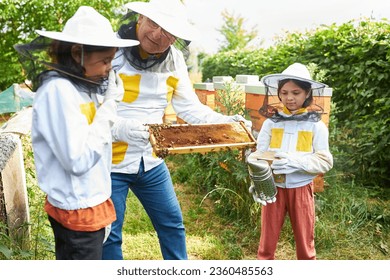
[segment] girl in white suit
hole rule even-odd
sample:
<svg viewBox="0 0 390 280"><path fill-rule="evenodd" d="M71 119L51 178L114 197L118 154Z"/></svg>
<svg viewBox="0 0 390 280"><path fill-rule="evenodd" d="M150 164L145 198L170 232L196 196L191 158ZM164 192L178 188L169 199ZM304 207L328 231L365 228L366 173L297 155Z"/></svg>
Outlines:
<svg viewBox="0 0 390 280"><path fill-rule="evenodd" d="M120 79L112 70L111 63L118 48L137 45L139 41L118 39L113 31L110 22L91 7L81 6L73 17L68 20L62 32L36 30L40 37L29 44L14 46L20 53L31 58L28 54L39 54L40 47L42 52L36 58L35 65L42 63L50 69L32 77L36 93L33 104L32 141L38 184L47 196L45 208L54 232L56 259L101 259L103 243L107 227L117 219L113 203L110 198L111 194L111 181L110 177L112 153L112 144L111 129L116 117L117 104L122 99L124 90ZM104 95L102 105L98 100L97 93ZM47 61L41 61L48 49Z"/></svg>
<svg viewBox="0 0 390 280"><path fill-rule="evenodd" d="M269 105L261 108L260 113L264 113L268 118L263 124L257 139L257 150L249 156L248 160L254 160L261 159L264 152L275 152L275 159L271 166L273 173L280 178L275 180L277 188L276 200L265 201L254 192L254 187L250 188L255 200L263 205L261 213L261 235L257 259L274 259L279 237L287 212L289 215L295 239L297 259L316 259L316 254L314 244L314 226L315 222L313 180L317 174L329 171L333 165L333 157L329 151L328 136L328 129L322 121L320 112L308 110L313 100L313 90L323 90L326 85L312 80L308 69L302 64L294 63L280 74L274 74L263 77L262 81L269 92L275 91L283 105L283 109L279 111Z"/></svg>

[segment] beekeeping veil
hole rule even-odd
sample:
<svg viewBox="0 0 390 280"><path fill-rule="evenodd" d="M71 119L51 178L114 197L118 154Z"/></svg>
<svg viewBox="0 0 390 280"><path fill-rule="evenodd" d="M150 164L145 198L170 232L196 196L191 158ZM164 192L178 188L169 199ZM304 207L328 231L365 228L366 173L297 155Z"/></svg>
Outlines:
<svg viewBox="0 0 390 280"><path fill-rule="evenodd" d="M191 42L199 37L199 31L189 21L185 5L179 0L151 0L148 2L131 2L123 6L127 9L127 13L121 21L121 26L118 33L121 38L137 39L136 32L137 20L139 15L143 15L157 24L163 29L174 36L176 39L174 45L181 51L186 59L189 55L189 49L188 47ZM155 72L170 72L175 70L175 65L165 64L162 68L161 64L165 61L171 61L166 59L170 54L170 46L164 53L157 55L150 55L146 58L142 58L139 54L138 46L134 48L121 48L122 55L121 60L116 60L121 66L127 61L135 68L141 70L147 70Z"/></svg>
<svg viewBox="0 0 390 280"><path fill-rule="evenodd" d="M320 120L324 111L321 105L316 102L311 102L314 96L322 96L326 84L325 84L312 80L310 73L305 65L298 63L294 63L287 68L281 73L264 76L261 80L265 86L266 94L263 104L259 110L259 113L267 118L269 118L275 122L293 120L311 121L316 122ZM285 114L282 109L283 105L280 101L279 93L281 82L286 81L287 80L292 80L298 82L308 83L310 86L310 93L303 106L307 108L307 112L302 114Z"/></svg>

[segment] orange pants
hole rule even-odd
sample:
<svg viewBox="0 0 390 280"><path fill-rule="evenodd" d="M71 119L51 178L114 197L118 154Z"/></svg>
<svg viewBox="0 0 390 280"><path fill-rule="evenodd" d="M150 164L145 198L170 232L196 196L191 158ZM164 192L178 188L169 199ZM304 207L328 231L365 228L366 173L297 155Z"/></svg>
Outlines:
<svg viewBox="0 0 390 280"><path fill-rule="evenodd" d="M311 183L302 187L294 188L290 189L286 188L278 188L278 192L276 202L262 207L261 220L261 231L260 242L258 250L257 259L264 260L271 260L275 259L275 253L280 234L284 223L286 215L288 212L294 235L297 258L299 260L312 260L316 259L316 253L314 243L315 210L314 205L313 183Z"/></svg>

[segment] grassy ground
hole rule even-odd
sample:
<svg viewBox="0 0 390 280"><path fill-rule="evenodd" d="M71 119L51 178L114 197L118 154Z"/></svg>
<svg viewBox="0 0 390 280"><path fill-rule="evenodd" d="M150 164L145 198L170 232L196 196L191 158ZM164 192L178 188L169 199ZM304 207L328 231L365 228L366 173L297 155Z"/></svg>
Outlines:
<svg viewBox="0 0 390 280"><path fill-rule="evenodd" d="M354 180L339 180L336 169L326 177L328 186L323 193L316 193L316 246L318 259L329 260L390 260L390 188L372 189L355 185ZM253 218L243 214L237 218L228 217L221 214L220 200L199 188L183 183L175 183L175 187L183 212L187 235L187 246L189 258L193 260L250 260L255 259L259 238L259 225L260 211L257 204L247 205L243 207L250 207ZM24 140L25 150L25 161L31 221L31 236L27 247L20 247L17 240L12 240L6 235L4 225L0 225L0 259L54 259L54 245L52 231L47 221L47 217L43 210L44 196L37 186L32 158L30 142ZM130 193L127 203L124 231L124 259L143 260L158 260L162 259L156 234L144 210L136 198ZM294 241L288 219L286 219L285 226L281 234L276 255L277 259L289 260L295 258ZM168 161L169 168L174 171L176 166Z"/></svg>
<svg viewBox="0 0 390 280"><path fill-rule="evenodd" d="M353 183L334 187L328 186L323 193L316 193L317 220L316 225L316 240L317 258L327 260L375 260L390 259L389 253L390 237L388 224L390 211L388 202L389 192L382 193L376 197L375 191L357 187ZM246 222L228 220L216 213L215 205L219 202L208 199L207 194L183 184L174 184L182 208L187 234L187 246L190 259L216 260L243 259L249 260L256 259L256 255L259 237L259 223L249 226ZM128 200L128 210L126 216L126 226L124 230L124 255L126 259L161 259L157 237L145 212L135 197L131 194ZM291 226L287 217L281 236L275 258L287 260L295 258L295 249Z"/></svg>
<svg viewBox="0 0 390 280"><path fill-rule="evenodd" d="M215 214L213 202L207 199L201 203L203 197L193 193L190 189L182 185L175 185L182 208L187 234L187 243L189 259L216 260L241 259L251 260L256 259L256 255L259 237L259 227L245 228L237 223L227 221ZM382 232L382 227L378 224L361 228L358 221L347 220L340 218L338 223L329 224L328 218L317 215L316 235L317 255L318 259L331 260L373 260L390 259L389 252L389 233ZM124 255L126 259L153 259L157 260L162 259L159 248L157 237L147 216L142 207L134 196L130 195L128 199L128 209L126 217L126 226L124 230ZM295 259L295 249L289 221L287 219L277 248L276 258L286 260ZM327 196L323 192L322 196Z"/></svg>
<svg viewBox="0 0 390 280"><path fill-rule="evenodd" d="M203 198L191 192L191 190L182 185L175 184L175 188L182 208L187 235L187 244L189 259L213 259L218 260L229 259L236 257L240 259L255 259L255 250L246 251L244 256L242 256L242 250L237 243L238 236L234 236L234 225L225 223L222 218L215 214L213 210L213 204L210 200L206 199L202 201ZM140 204L132 193L128 198L126 219L124 231L124 257L127 259L153 259L157 260L162 259L156 234L145 212ZM228 244L227 240L232 240Z"/></svg>

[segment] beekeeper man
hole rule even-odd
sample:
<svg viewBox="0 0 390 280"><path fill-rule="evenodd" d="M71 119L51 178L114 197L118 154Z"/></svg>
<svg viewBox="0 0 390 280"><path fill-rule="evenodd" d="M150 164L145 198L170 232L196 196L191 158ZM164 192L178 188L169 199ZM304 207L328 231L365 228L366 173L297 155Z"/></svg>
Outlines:
<svg viewBox="0 0 390 280"><path fill-rule="evenodd" d="M181 210L174 189L169 171L163 160L154 155L149 141L148 124L162 124L165 109L171 103L178 117L191 124L208 123L221 123L243 121L249 128L253 124L239 115L229 116L219 114L200 102L192 87L183 52L188 51L188 44L200 34L188 21L185 7L180 0L152 0L148 2L132 2L125 5L128 12L117 34L122 38L136 39L140 41L139 47L122 48L118 53L114 65L123 81L125 89L124 97L118 108L118 115L124 119L118 121L113 130L114 138L121 141L113 141L112 197L116 210L117 220L113 223L111 233L104 246L103 259L123 259L122 248L122 231L126 207L126 199L130 189L140 201L150 218L158 236L163 259L187 259L185 232Z"/></svg>

